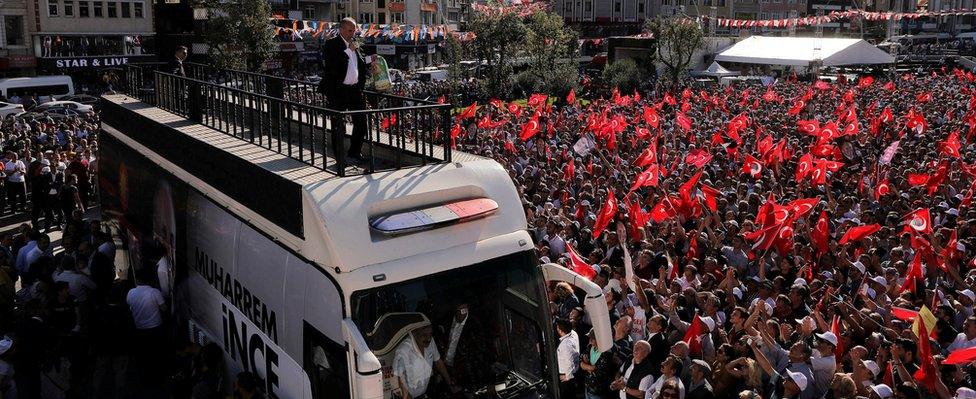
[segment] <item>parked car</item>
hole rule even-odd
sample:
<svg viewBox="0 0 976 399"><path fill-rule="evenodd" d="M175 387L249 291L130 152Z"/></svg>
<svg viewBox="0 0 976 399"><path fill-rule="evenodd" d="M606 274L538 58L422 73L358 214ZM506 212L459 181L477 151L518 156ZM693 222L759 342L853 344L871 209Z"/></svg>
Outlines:
<svg viewBox="0 0 976 399"><path fill-rule="evenodd" d="M58 99L58 101L67 101L76 102L81 104L90 105L97 108L97 107L100 102L100 98L95 96L84 94L76 95L63 96Z"/></svg>
<svg viewBox="0 0 976 399"><path fill-rule="evenodd" d="M4 102L0 102L0 119L10 116L16 115L25 111L23 105L17 104L13 104Z"/></svg>
<svg viewBox="0 0 976 399"><path fill-rule="evenodd" d="M48 113L49 111L62 110L69 110L74 111L78 114L86 114L94 112L94 108L90 105L80 103L72 101L52 101L41 104L34 108L34 111L39 112Z"/></svg>
<svg viewBox="0 0 976 399"><path fill-rule="evenodd" d="M78 110L66 108L52 108L43 111L43 115L52 119L57 120L77 116L82 116L87 113L81 112Z"/></svg>

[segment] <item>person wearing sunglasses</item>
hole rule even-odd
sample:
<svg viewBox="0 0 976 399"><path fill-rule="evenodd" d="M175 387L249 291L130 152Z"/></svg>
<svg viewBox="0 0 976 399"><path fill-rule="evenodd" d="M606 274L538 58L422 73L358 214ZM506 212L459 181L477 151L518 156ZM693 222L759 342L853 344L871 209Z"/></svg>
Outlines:
<svg viewBox="0 0 976 399"><path fill-rule="evenodd" d="M677 382L673 381L667 381L662 388L660 393L656 398L663 399L681 399L680 389Z"/></svg>

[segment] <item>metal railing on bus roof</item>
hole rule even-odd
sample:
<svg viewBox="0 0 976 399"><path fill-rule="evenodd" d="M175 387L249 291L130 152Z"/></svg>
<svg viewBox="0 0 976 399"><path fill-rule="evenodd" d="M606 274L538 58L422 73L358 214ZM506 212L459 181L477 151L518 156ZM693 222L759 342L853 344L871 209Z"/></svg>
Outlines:
<svg viewBox="0 0 976 399"><path fill-rule="evenodd" d="M351 126L341 130L352 117L366 118L367 140L364 147L366 164L361 166L365 173L398 169L429 164L451 162L449 139L451 105L370 91L364 93L370 109L358 111L340 111L331 109L315 83L263 74L231 70L218 70L206 65L186 63L184 67L185 77L161 71L163 63L126 64L123 90L128 95L221 132L247 141L338 176L346 176L349 163L344 146L335 152L334 143L347 141L342 131L351 132Z"/></svg>

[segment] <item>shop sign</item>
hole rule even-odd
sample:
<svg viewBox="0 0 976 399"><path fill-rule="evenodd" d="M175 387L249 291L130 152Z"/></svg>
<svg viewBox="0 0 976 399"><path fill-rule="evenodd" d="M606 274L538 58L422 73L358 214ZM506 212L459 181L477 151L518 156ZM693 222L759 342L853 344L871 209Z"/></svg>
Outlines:
<svg viewBox="0 0 976 399"><path fill-rule="evenodd" d="M36 57L31 55L8 55L8 68L32 68L37 66Z"/></svg>
<svg viewBox="0 0 976 399"><path fill-rule="evenodd" d="M394 45L376 45L376 50L377 54L384 55L395 55L396 53L396 46Z"/></svg>
<svg viewBox="0 0 976 399"><path fill-rule="evenodd" d="M391 3L387 3L387 10L391 12L396 12L400 13L405 11L405 3L401 2L395 2Z"/></svg>
<svg viewBox="0 0 976 399"><path fill-rule="evenodd" d="M148 56L108 56L84 57L42 58L42 66L49 68L62 69L80 69L91 68L114 67L120 67L131 62L146 61L155 57L150 55Z"/></svg>
<svg viewBox="0 0 976 399"><path fill-rule="evenodd" d="M431 12L435 13L439 10L437 4L429 3L421 3L420 6L421 11L426 12Z"/></svg>

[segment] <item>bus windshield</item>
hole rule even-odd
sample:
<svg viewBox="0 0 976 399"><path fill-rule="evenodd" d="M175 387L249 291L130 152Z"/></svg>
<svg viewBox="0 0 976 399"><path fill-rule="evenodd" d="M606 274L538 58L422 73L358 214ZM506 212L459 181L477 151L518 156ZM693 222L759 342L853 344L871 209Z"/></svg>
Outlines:
<svg viewBox="0 0 976 399"><path fill-rule="evenodd" d="M522 252L405 282L354 293L352 297L353 318L370 348L383 364L386 397L399 388L398 380L394 373L398 358L428 331L442 361L455 385L467 394L480 396L492 388L505 397L517 397L539 393L555 387L547 381L550 375L545 347L547 343L548 317L541 273L531 252ZM434 370L422 372L433 374L426 391L448 393L435 382L439 375L436 364Z"/></svg>

